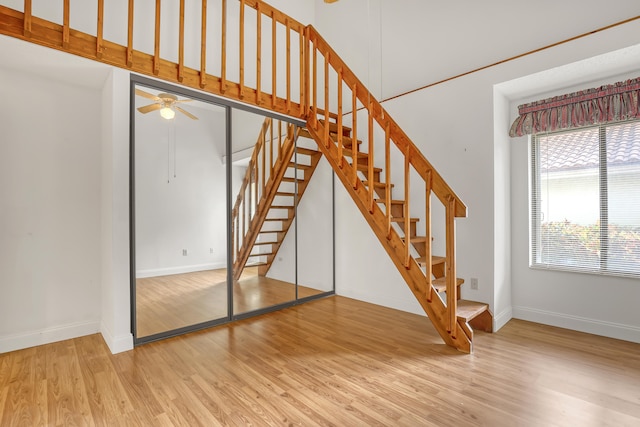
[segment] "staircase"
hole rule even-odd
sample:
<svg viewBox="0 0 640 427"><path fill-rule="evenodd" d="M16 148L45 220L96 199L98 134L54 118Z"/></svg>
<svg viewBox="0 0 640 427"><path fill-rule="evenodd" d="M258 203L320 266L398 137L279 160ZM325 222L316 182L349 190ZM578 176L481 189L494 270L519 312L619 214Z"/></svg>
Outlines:
<svg viewBox="0 0 640 427"><path fill-rule="evenodd" d="M294 220L296 209L314 173L322 155L319 151L297 146L296 142L299 136L299 130L294 125L268 118L265 119L232 211L232 234L234 261L234 281L239 280L246 266L258 267L258 274L263 277L267 274Z"/></svg>
<svg viewBox="0 0 640 427"><path fill-rule="evenodd" d="M304 130L288 124L285 131L274 132L273 122L265 122L233 210L233 247L235 271L238 277L245 265L259 265L259 274L266 274L292 222L296 206L303 194L321 156L326 158L446 344L468 353L472 351L473 328L491 332L492 316L486 304L459 299L462 279L456 277L455 220L466 215L468 209L403 131L314 28L302 24L260 0L221 0L221 10L216 12L220 22L207 22L207 1L203 0L199 22L186 22L184 0L179 1L177 41L178 49L177 62L161 58L161 1L155 0L155 28L134 28L134 0L129 0L128 15L115 22L105 21L104 0L97 0L97 17L82 27L97 29L91 35L70 28L71 1L65 0L61 22L52 22L33 15L31 0L25 0L21 11L2 6L0 1L0 33L136 72L284 114L306 122ZM200 29L199 66L185 63L185 50L194 46L185 44L185 29ZM127 28L127 44L121 45L104 39L105 27ZM432 227L444 227L443 253L434 255ZM318 150L299 149L294 157L297 136L308 136L317 143ZM133 40L141 36L154 39L153 52L135 50ZM227 36L232 31L238 35L239 45L232 48L239 58L229 58ZM219 55L219 68L212 73L208 68L207 55ZM440 221L432 219L435 203L443 206L444 216ZM247 23L254 20L251 35L257 40L247 43ZM246 58L251 58L255 73L248 79ZM278 144L266 138L272 132L278 135ZM226 9L231 6L240 6L231 13ZM262 47L270 42L269 52Z"/></svg>

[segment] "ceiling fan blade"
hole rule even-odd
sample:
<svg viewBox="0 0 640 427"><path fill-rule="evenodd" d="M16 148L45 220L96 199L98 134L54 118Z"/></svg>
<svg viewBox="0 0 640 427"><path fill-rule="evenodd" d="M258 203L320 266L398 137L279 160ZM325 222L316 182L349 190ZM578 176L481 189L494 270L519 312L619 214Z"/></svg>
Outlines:
<svg viewBox="0 0 640 427"><path fill-rule="evenodd" d="M198 120L198 117L181 108L177 106L172 107L184 114L188 117L194 120Z"/></svg>
<svg viewBox="0 0 640 427"><path fill-rule="evenodd" d="M136 95L137 95L156 101L158 101L162 100L158 97L142 90L136 88L135 91Z"/></svg>
<svg viewBox="0 0 640 427"><path fill-rule="evenodd" d="M176 104L174 103L181 103L194 101L191 99L180 99L182 100L177 100L172 103Z"/></svg>
<svg viewBox="0 0 640 427"><path fill-rule="evenodd" d="M155 103L157 104L152 104L141 107L138 108L138 111L144 114L161 109L163 107L162 104L159 104Z"/></svg>

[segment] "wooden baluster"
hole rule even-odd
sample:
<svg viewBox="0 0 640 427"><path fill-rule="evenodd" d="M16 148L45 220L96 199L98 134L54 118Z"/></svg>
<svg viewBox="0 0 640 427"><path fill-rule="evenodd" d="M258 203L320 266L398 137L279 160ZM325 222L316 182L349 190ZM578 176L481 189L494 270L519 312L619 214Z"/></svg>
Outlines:
<svg viewBox="0 0 640 427"><path fill-rule="evenodd" d="M64 49L68 49L69 43L69 31L70 9L70 0L63 0L63 34L62 45ZM98 27L99 25L100 17L98 13Z"/></svg>
<svg viewBox="0 0 640 427"><path fill-rule="evenodd" d="M235 230L237 218L237 212L235 208L232 211L232 221L231 234L232 250L231 252L233 257L232 262L233 264L237 258L236 248L235 233L236 235Z"/></svg>
<svg viewBox="0 0 640 427"><path fill-rule="evenodd" d="M312 81L313 85L312 95L313 103L313 108L312 121L316 130L318 126L317 116L318 112L317 111L317 51L315 42L314 41L312 55L313 62L312 66L313 72L313 77Z"/></svg>
<svg viewBox="0 0 640 427"><path fill-rule="evenodd" d="M24 34L25 37L30 37L32 33L32 0L24 0L24 20L23 24Z"/></svg>
<svg viewBox="0 0 640 427"><path fill-rule="evenodd" d="M276 104L277 94L277 83L276 79L277 65L277 20L275 14L275 9L272 12L272 108L275 108Z"/></svg>
<svg viewBox="0 0 640 427"><path fill-rule="evenodd" d="M427 175L425 181L425 239L426 237L425 246L425 264L426 270L425 270L427 294L428 303L432 301L432 294L433 290L432 283L432 265L431 261L432 255L432 244L431 240L432 236L431 223L431 200L432 184L431 171L427 171Z"/></svg>
<svg viewBox="0 0 640 427"><path fill-rule="evenodd" d="M310 28L306 27L304 30L305 32L304 49L304 86L305 90L304 103L304 109L306 110L310 107L311 97L310 90L311 92L311 86L310 82L311 78L310 71L310 32Z"/></svg>
<svg viewBox="0 0 640 427"><path fill-rule="evenodd" d="M160 34L161 12L161 0L156 0L155 17L155 36L154 47L153 70L153 74L157 75L159 74L160 60Z"/></svg>
<svg viewBox="0 0 640 427"><path fill-rule="evenodd" d="M256 8L257 12L257 20L256 24L257 28L257 35L256 58L256 104L260 106L261 92L261 62L262 42L261 37L262 31L262 27L261 23L262 21L261 2L257 2Z"/></svg>
<svg viewBox="0 0 640 427"><path fill-rule="evenodd" d="M452 338L456 339L457 305L457 288L455 250L455 208L456 202L453 196L449 194L447 206L445 210L446 212L446 287L447 309L449 322L448 326L448 330L451 334Z"/></svg>
<svg viewBox="0 0 640 427"><path fill-rule="evenodd" d="M206 47L207 25L207 0L202 0L201 33L201 53L200 76L200 81L199 86L203 89L206 85Z"/></svg>
<svg viewBox="0 0 640 427"><path fill-rule="evenodd" d="M270 177L273 177L274 168L273 155L273 124L272 119L268 119L269 121L269 126L268 128L270 131L271 136L270 137L269 161L270 169Z"/></svg>
<svg viewBox="0 0 640 427"><path fill-rule="evenodd" d="M300 98L299 102L300 108L300 115L303 116L305 109L305 102L304 98L305 88L305 71L304 48L304 36L302 31L299 31L299 52L300 60L299 64L300 78L299 82L300 88Z"/></svg>
<svg viewBox="0 0 640 427"><path fill-rule="evenodd" d="M324 115L324 127L325 125L324 134L324 143L326 148L329 148L330 141L329 140L329 127L330 129L329 120L329 62L330 52L327 51L324 57Z"/></svg>
<svg viewBox="0 0 640 427"><path fill-rule="evenodd" d="M353 156L352 159L353 172L352 179L352 185L354 189L357 189L358 177L357 173L358 159L358 155L359 149L357 141L357 87L355 83L354 83L351 89L352 89L352 141L351 148ZM371 181L368 184L369 186L374 185Z"/></svg>
<svg viewBox="0 0 640 427"><path fill-rule="evenodd" d="M104 0L98 0L97 9L98 7L97 14L97 26L96 49L96 54L97 58L102 58L104 50L103 43L104 19Z"/></svg>
<svg viewBox="0 0 640 427"><path fill-rule="evenodd" d="M385 211L387 223L387 239L390 240L391 238L391 193L390 178L391 174L390 171L391 167L390 150L390 123L388 120L385 125L385 194Z"/></svg>
<svg viewBox="0 0 640 427"><path fill-rule="evenodd" d="M222 0L221 31L221 66L220 91L223 95L226 91L226 25L226 20L227 16L226 9L226 0Z"/></svg>
<svg viewBox="0 0 640 427"><path fill-rule="evenodd" d="M282 141L282 122L280 119L278 122L278 158L281 159L282 157Z"/></svg>
<svg viewBox="0 0 640 427"><path fill-rule="evenodd" d="M242 238L243 236L242 242L244 242L244 238L246 235L246 231L247 213L247 209L249 205L247 202L247 197L243 198L245 199L243 203L244 207L243 209L242 234ZM245 192L248 190L249 192L249 201L250 199L250 192L251 186L249 185Z"/></svg>
<svg viewBox="0 0 640 427"><path fill-rule="evenodd" d="M133 32L134 22L134 0L129 0L128 5L128 30L127 43L126 60L128 68L133 66L133 36L134 30Z"/></svg>
<svg viewBox="0 0 640 427"><path fill-rule="evenodd" d="M185 0L180 0L179 7L179 42L178 65L178 69L177 78L180 83L184 80L184 50L185 12Z"/></svg>
<svg viewBox="0 0 640 427"><path fill-rule="evenodd" d="M411 225L410 220L410 162L411 146L407 144L407 147L405 155L404 170L404 188L405 192L404 215L405 251L405 258L404 263L406 268L410 268L410 247L411 243L410 226Z"/></svg>
<svg viewBox="0 0 640 427"><path fill-rule="evenodd" d="M262 195L264 195L264 193L266 186L266 151L267 147L266 140L266 134L262 132L261 138L262 136Z"/></svg>
<svg viewBox="0 0 640 427"><path fill-rule="evenodd" d="M338 165L341 170L344 166L343 147L343 111L342 102L343 80L343 70L341 66L338 70L338 77L337 106L338 111L337 124L337 138L338 160Z"/></svg>
<svg viewBox="0 0 640 427"><path fill-rule="evenodd" d="M291 26L288 17L285 21L286 25L286 103L287 113L290 113L291 109L291 39L290 34L291 30Z"/></svg>
<svg viewBox="0 0 640 427"><path fill-rule="evenodd" d="M245 44L244 39L245 31L244 27L245 23L244 17L245 11L245 0L240 0L239 27L240 34L239 35L239 84L240 90L239 95L240 99L244 98L245 87L244 84L244 46Z"/></svg>
<svg viewBox="0 0 640 427"><path fill-rule="evenodd" d="M368 108L368 172L368 176L369 182L373 182L374 174L374 143L373 120L373 102L370 100ZM371 184L369 187L369 212L373 214L375 199L375 195L374 188Z"/></svg>

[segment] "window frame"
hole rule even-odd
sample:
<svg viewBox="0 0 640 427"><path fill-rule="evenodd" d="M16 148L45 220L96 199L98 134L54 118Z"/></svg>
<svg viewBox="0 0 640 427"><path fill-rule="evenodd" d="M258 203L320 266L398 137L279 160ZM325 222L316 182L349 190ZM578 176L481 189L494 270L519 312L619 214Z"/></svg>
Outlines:
<svg viewBox="0 0 640 427"><path fill-rule="evenodd" d="M529 198L529 268L534 269L547 270L630 278L640 278L640 273L611 269L608 262L610 254L608 250L600 252L599 265L597 269L584 266L570 266L542 261L542 221L544 221L541 201L542 175L540 171L540 159L541 159L539 138L548 136L581 131L591 128L598 128L598 146L599 150L598 169L598 174L599 189L598 200L600 216L599 239L600 248L609 247L609 208L608 186L607 133L607 128L628 123L640 123L639 119L635 119L612 123L608 123L552 132L548 132L529 136Z"/></svg>

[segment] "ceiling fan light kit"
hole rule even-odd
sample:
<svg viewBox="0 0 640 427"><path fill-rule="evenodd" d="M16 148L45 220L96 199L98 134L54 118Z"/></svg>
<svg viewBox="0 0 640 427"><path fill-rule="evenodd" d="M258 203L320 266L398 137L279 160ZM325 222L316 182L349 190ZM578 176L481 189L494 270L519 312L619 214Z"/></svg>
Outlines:
<svg viewBox="0 0 640 427"><path fill-rule="evenodd" d="M164 107L160 110L160 114L162 118L169 120L173 119L175 116L175 111L173 110L169 107Z"/></svg>
<svg viewBox="0 0 640 427"><path fill-rule="evenodd" d="M137 108L140 113L145 114L150 112L159 110L161 117L167 120L171 120L174 119L177 111L185 115L193 120L198 120L198 117L197 117L176 104L193 101L190 99L179 99L176 95L165 93L159 93L157 96L136 88L135 91L136 95L153 100L154 103Z"/></svg>

